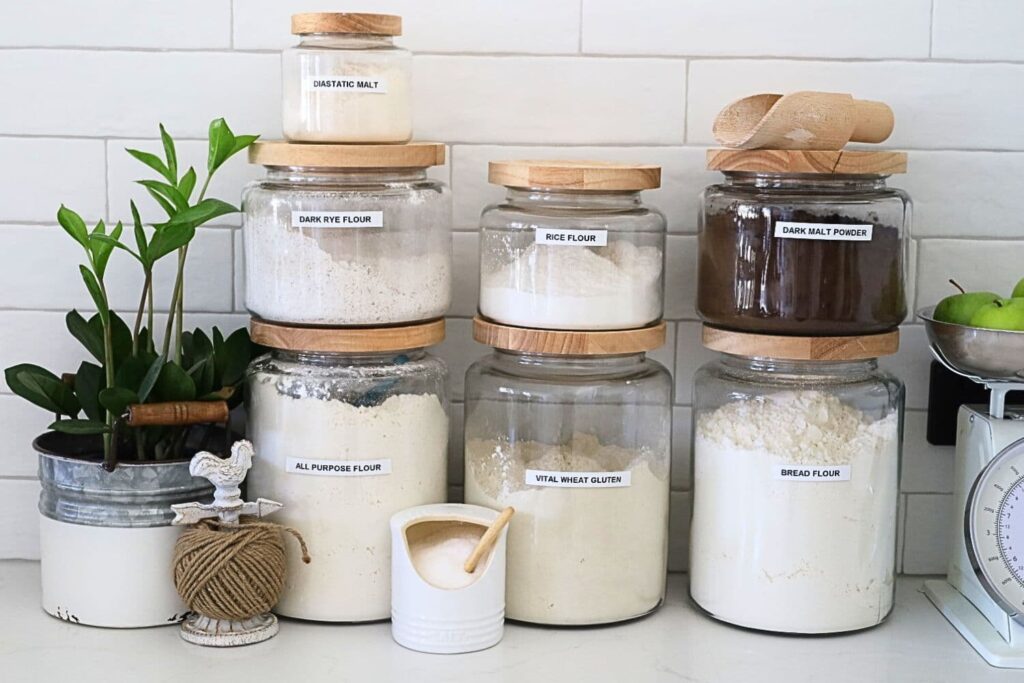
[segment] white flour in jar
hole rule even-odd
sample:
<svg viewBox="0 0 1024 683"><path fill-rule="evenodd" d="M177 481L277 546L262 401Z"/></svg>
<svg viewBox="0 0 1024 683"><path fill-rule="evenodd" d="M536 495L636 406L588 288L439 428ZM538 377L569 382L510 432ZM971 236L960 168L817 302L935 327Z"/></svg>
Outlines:
<svg viewBox="0 0 1024 683"><path fill-rule="evenodd" d="M249 498L262 496L285 504L274 520L299 530L307 541L313 561L307 566L290 553L285 589L274 611L285 616L322 621L365 621L390 617L390 516L408 507L446 501L448 419L439 398L433 395L397 394L372 407L358 407L342 401L284 395L270 378L257 376L251 384L249 432L258 454L248 478ZM289 457L313 461L387 461L391 473L369 476L330 476L286 471Z"/></svg>
<svg viewBox="0 0 1024 683"><path fill-rule="evenodd" d="M578 625L606 623L643 615L657 607L663 598L666 574L669 500L668 453L604 445L592 434L576 434L565 446L526 441L468 439L465 502L497 509L516 508L507 535L506 613L509 618L544 624ZM527 469L554 472L629 472L630 486L614 488L565 488L530 486L525 483Z"/></svg>
<svg viewBox="0 0 1024 683"><path fill-rule="evenodd" d="M663 253L659 248L650 246L638 247L626 240L614 240L605 247L580 247L531 244L511 261L495 270L482 273L479 307L481 314L495 321L516 326L563 329L624 329L642 327L661 317Z"/></svg>
<svg viewBox="0 0 1024 683"><path fill-rule="evenodd" d="M792 633L828 633L860 629L880 623L892 608L894 582L899 449L898 416L894 413L875 421L831 395L816 391L793 391L730 403L696 419L694 444L694 504L691 532L690 576L692 597L703 609L723 620L750 628ZM793 477L816 477L811 481L793 481Z"/></svg>

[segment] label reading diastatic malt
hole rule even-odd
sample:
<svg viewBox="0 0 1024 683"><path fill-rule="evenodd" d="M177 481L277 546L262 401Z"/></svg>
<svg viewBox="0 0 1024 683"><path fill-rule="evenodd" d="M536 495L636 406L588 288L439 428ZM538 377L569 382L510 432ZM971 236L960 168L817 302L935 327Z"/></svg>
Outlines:
<svg viewBox="0 0 1024 683"><path fill-rule="evenodd" d="M775 225L774 236L781 238L845 241L871 241L873 225L869 224L838 224L777 221Z"/></svg>
<svg viewBox="0 0 1024 683"><path fill-rule="evenodd" d="M306 77L303 82L305 89L320 91L324 90L348 92L387 94L387 82L382 79L370 77L330 76L321 76L315 75Z"/></svg>
<svg viewBox="0 0 1024 683"><path fill-rule="evenodd" d="M607 245L607 230L570 230L558 229L536 228L536 243L542 245L579 246L597 246L602 247Z"/></svg>
<svg viewBox="0 0 1024 683"><path fill-rule="evenodd" d="M774 479L779 480L807 482L826 482L849 481L851 477L851 465L813 466L796 464L788 465L773 465Z"/></svg>
<svg viewBox="0 0 1024 683"><path fill-rule="evenodd" d="M384 226L383 217L383 211L291 211L291 224L293 228L380 228Z"/></svg>
<svg viewBox="0 0 1024 683"><path fill-rule="evenodd" d="M601 472L568 472L537 470L527 469L525 473L525 484L532 486L567 488L606 488L627 487L631 486L631 471Z"/></svg>
<svg viewBox="0 0 1024 683"><path fill-rule="evenodd" d="M385 459L358 461L350 460L342 461L296 458L288 457L286 461L286 472L291 473L324 476L374 476L391 474L391 459Z"/></svg>

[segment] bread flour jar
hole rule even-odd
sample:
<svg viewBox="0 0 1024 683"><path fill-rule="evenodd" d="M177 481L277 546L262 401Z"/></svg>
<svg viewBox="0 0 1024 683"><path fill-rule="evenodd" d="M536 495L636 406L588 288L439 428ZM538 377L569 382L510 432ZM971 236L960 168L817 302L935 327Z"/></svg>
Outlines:
<svg viewBox="0 0 1024 683"><path fill-rule="evenodd" d="M496 349L468 369L465 388L465 502L495 509L514 507L507 538L506 615L511 619L550 625L579 625L617 622L647 614L659 606L664 598L667 556L672 383L667 370L644 354L664 343L664 324L627 332L560 332L527 330L475 320L474 338Z"/></svg>
<svg viewBox="0 0 1024 683"><path fill-rule="evenodd" d="M451 301L451 195L445 183L427 177L426 168L444 163L444 146L436 143L411 143L407 145L313 145L258 141L250 150L249 161L267 166L267 176L248 185L243 194L243 230L245 259L246 307L253 316L278 323L323 326L368 326L403 324L443 317Z"/></svg>
<svg viewBox="0 0 1024 683"><path fill-rule="evenodd" d="M247 374L249 433L258 454L247 480L249 498L265 497L285 504L276 521L302 531L314 559L308 566L290 556L285 588L274 612L286 616L320 621L354 622L384 619L390 615L390 517L406 507L445 502L448 431L447 371L444 363L423 350L444 338L444 322L391 328L334 330L286 327L253 321L252 339L272 350L252 363Z"/></svg>
<svg viewBox="0 0 1024 683"><path fill-rule="evenodd" d="M507 187L506 200L483 210L480 232L480 288L479 311L486 319L503 324L533 328L573 330L610 330L639 328L661 319L663 308L663 275L666 220L658 210L642 204L639 191L660 187L660 167L654 166L571 161L502 161L489 164L489 182Z"/></svg>
<svg viewBox="0 0 1024 683"><path fill-rule="evenodd" d="M708 154L708 169L723 172L725 180L704 190L699 224L698 313L706 323L730 330L771 334L814 335L864 335L895 329L906 317L905 273L912 202L905 192L887 186L887 176L906 171L906 153L885 151L712 150Z"/></svg>
<svg viewBox="0 0 1024 683"><path fill-rule="evenodd" d="M713 617L739 626L791 634L819 634L852 631L878 625L892 610L895 587L898 480L904 399L903 383L878 368L876 357L896 352L898 331L867 337L807 338L740 334L705 328L705 345L724 353L696 373L693 403L693 505L690 541L690 589L693 600Z"/></svg>
<svg viewBox="0 0 1024 683"><path fill-rule="evenodd" d="M338 13L303 13L292 16L292 33L299 36L299 44L282 52L283 101L283 133L289 140L309 142L400 143L408 141L412 135L411 96L411 53L394 45L394 37L402 33L402 17L382 14Z"/></svg>

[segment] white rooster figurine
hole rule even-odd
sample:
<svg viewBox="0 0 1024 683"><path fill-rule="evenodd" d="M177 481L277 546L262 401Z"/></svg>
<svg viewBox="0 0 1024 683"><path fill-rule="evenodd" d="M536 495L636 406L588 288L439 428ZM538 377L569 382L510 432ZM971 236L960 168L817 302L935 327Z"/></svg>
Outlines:
<svg viewBox="0 0 1024 683"><path fill-rule="evenodd" d="M196 453L190 464L190 475L207 479L215 486L213 504L188 503L171 506L176 515L172 523L176 525L194 524L205 518L218 517L225 523L237 523L241 515L264 517L281 508L282 504L261 498L254 502L242 502L240 486L252 464L252 459L255 453L252 443L246 439L234 442L229 458L222 458L210 452Z"/></svg>

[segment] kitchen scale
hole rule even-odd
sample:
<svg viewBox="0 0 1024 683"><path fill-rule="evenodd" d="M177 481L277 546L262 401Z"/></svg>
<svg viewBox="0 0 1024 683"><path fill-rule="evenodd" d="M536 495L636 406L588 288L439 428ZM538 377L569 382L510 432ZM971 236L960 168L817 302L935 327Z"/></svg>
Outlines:
<svg viewBox="0 0 1024 683"><path fill-rule="evenodd" d="M934 321L931 308L918 313L925 321L933 356L953 372L982 384L991 391L989 407L964 405L959 409L955 457L954 503L947 578L925 582L925 593L946 618L988 663L999 668L1024 668L1024 410L1006 409L1006 394L1024 389L1024 332L988 330Z"/></svg>

